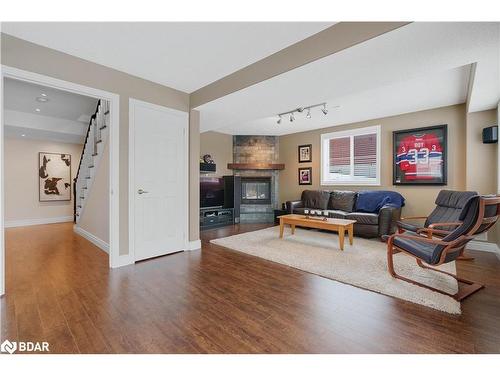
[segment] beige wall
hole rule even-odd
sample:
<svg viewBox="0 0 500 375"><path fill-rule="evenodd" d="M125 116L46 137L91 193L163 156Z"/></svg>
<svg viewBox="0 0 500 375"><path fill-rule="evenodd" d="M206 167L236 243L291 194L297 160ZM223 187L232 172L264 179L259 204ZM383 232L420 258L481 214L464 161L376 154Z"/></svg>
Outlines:
<svg viewBox="0 0 500 375"><path fill-rule="evenodd" d="M280 201L299 199L302 190L309 189L341 190L382 189L388 189L400 192L406 199L406 205L403 210L403 215L427 215L434 207L434 201L438 191L444 188L461 190L465 189L465 137L466 133L465 118L465 104L446 107L378 119L283 136L280 137L280 162L285 164L285 170L280 173ZM329 132L370 126L381 125L381 186L320 186L320 134ZM392 131L441 124L448 124L448 186L392 186ZM304 167L313 166L313 186L298 186L297 170L299 166ZM299 164L297 158L297 145L310 143L313 145L313 162Z"/></svg>
<svg viewBox="0 0 500 375"><path fill-rule="evenodd" d="M73 191L71 195L71 201L49 202L39 202L38 153L43 152L65 153L71 155L71 167L72 179L76 174L83 145L77 144L63 143L48 141L19 139L15 138L4 138L4 151L5 217L6 225L13 221L35 219L44 219L62 217L73 217Z"/></svg>
<svg viewBox="0 0 500 375"><path fill-rule="evenodd" d="M120 158L120 205L120 255L128 254L128 169L129 97L187 112L189 111L189 94L164 86L97 64L54 50L1 33L1 64L45 75L118 94L120 95L120 111L119 115L120 129L120 144L119 148ZM194 202L198 197L189 196L191 205L198 204ZM190 221L198 223L198 215L190 217ZM191 238L196 235L190 233Z"/></svg>
<svg viewBox="0 0 500 375"><path fill-rule="evenodd" d="M190 171L189 176L189 214L190 218L189 227L189 241L195 241L199 240L199 205L200 201L199 174L200 133L200 113L195 110L191 110L189 114L189 167Z"/></svg>
<svg viewBox="0 0 500 375"><path fill-rule="evenodd" d="M496 124L496 109L467 114L466 123L466 189L478 191L481 194L495 194L497 190L497 153L498 148L497 144L482 144L482 129Z"/></svg>
<svg viewBox="0 0 500 375"><path fill-rule="evenodd" d="M216 164L216 173L206 174L208 176L216 176L233 175L232 170L227 168L227 164L233 162L233 137L232 135L211 131L200 134L200 157L206 154L210 154L213 158Z"/></svg>
<svg viewBox="0 0 500 375"><path fill-rule="evenodd" d="M108 244L109 244L109 175L109 142L107 142L105 147L88 196L85 203L83 214L80 218L78 226Z"/></svg>

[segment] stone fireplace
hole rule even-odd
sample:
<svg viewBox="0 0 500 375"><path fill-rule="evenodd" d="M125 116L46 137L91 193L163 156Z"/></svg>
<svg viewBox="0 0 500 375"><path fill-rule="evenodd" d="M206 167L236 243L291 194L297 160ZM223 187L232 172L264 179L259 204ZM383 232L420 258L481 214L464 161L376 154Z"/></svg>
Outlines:
<svg viewBox="0 0 500 375"><path fill-rule="evenodd" d="M280 165L278 164L279 154L279 144L278 137L272 136L233 136L233 163L230 164L234 175L241 176L241 193L240 218L240 223L272 223L274 220L274 209L278 208L279 204L279 171Z"/></svg>

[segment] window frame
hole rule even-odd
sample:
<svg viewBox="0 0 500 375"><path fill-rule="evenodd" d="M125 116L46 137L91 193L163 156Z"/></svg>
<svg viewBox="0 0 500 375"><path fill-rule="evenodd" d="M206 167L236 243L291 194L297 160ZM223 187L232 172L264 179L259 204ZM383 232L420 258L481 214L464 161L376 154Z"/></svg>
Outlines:
<svg viewBox="0 0 500 375"><path fill-rule="evenodd" d="M352 186L380 186L381 174L381 125L375 125L375 126L325 133L321 134L320 149L321 160L320 163L320 182L321 186L333 186L337 185ZM376 179L363 179L354 177L354 136L367 135L370 134L376 134ZM330 164L329 147L324 147L325 141L337 138L345 138L350 137L350 160L351 174L346 178L330 178L329 168Z"/></svg>

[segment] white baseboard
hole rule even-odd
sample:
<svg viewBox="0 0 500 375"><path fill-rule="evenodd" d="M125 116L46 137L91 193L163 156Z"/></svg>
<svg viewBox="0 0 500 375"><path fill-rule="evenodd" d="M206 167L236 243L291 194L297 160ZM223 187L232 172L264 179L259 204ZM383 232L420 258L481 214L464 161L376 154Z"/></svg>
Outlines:
<svg viewBox="0 0 500 375"><path fill-rule="evenodd" d="M68 222L73 222L73 216L62 216L64 217L41 218L33 219L13 220L9 220L5 221L4 227L6 228L26 226L49 224Z"/></svg>
<svg viewBox="0 0 500 375"><path fill-rule="evenodd" d="M109 244L87 231L76 225L74 225L74 232L80 235L98 247L102 250L109 254Z"/></svg>
<svg viewBox="0 0 500 375"><path fill-rule="evenodd" d="M471 240L467 246L467 249L472 250L488 252L495 253L500 260L500 249L497 244L489 242L473 240L472 242Z"/></svg>
<svg viewBox="0 0 500 375"><path fill-rule="evenodd" d="M114 261L112 261L112 263L110 265L111 268L117 268L133 264L135 263L133 258L131 255L127 254L128 255L121 255Z"/></svg>
<svg viewBox="0 0 500 375"><path fill-rule="evenodd" d="M199 240L192 241L188 241L187 248L187 250L191 251L192 250L197 250L201 249L201 240L197 239Z"/></svg>

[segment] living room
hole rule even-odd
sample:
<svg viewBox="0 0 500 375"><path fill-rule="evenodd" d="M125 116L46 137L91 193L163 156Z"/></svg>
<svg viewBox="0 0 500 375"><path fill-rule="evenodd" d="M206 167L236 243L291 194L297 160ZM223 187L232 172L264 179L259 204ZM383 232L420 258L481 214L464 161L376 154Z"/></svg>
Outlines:
<svg viewBox="0 0 500 375"><path fill-rule="evenodd" d="M427 14L442 20L377 13L381 4L369 4L343 16L334 3L289 5L296 18L281 17L284 8L266 1L262 8L249 3L244 12L229 1L223 9L205 2L179 18L176 8L132 7L127 19L110 22L117 9L93 0L93 13L61 11L61 21L78 18L95 22L53 22L54 11L39 22L2 21L0 25L1 56L0 197L0 250L0 362L14 365L6 374L30 364L33 371L41 371L43 359L7 354L127 354L118 356L71 356L67 367L58 356L42 356L66 371L97 372L106 360L122 372L136 372L155 367L176 371L232 373L371 371L422 373L441 361L442 371L471 372L500 356L500 153L497 134L500 115L500 21L470 15L470 4L462 8L462 20L445 17L450 10L433 3ZM12 83L35 87L24 97L27 111L38 112L57 102L57 94L92 99L92 105L78 125L80 152L69 166L64 145L35 144L28 153L9 140ZM9 215L27 202L27 193L36 206L65 208L63 221ZM45 203L38 194L48 178L62 186L42 190L53 199L64 188L66 203ZM486 354L497 356L344 356L340 354ZM61 156L57 168L46 173L49 153ZM138 19L140 12L156 13L156 23ZM23 181L18 181L18 161L23 160ZM207 11L196 22L188 15ZM70 114L72 127L80 115ZM297 354L329 354L325 356L301 356ZM154 357L129 354L162 354Z"/></svg>

